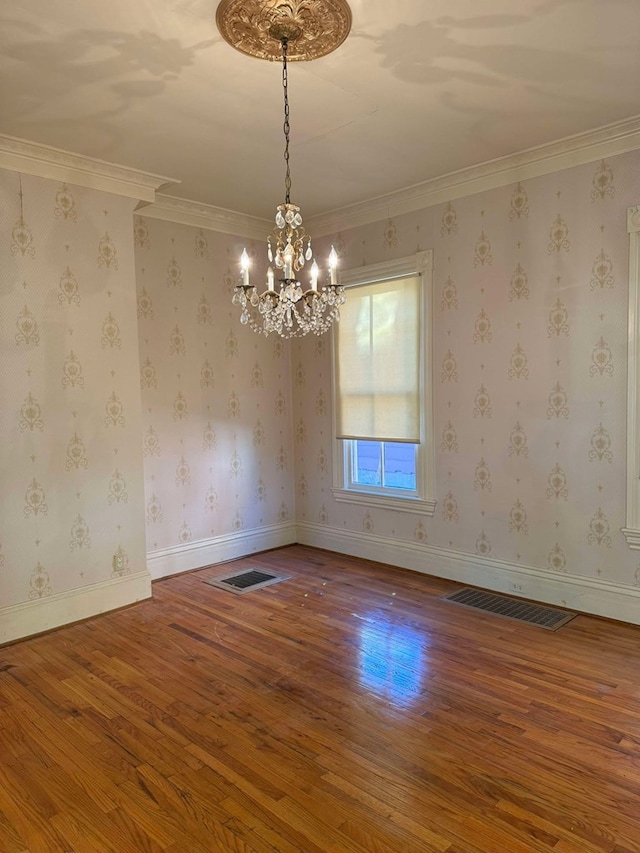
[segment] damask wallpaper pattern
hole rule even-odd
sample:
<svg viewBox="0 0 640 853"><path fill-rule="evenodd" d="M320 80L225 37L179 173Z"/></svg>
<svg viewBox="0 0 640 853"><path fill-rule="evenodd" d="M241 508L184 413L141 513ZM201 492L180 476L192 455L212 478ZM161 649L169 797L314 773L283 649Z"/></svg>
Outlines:
<svg viewBox="0 0 640 853"><path fill-rule="evenodd" d="M295 519L293 476L290 374L288 347L281 339L261 337L239 323L239 311L230 303L238 272L238 259L244 243L232 237L136 215L134 223L140 340L140 383L143 406L143 450L145 474L145 515L149 553Z"/></svg>
<svg viewBox="0 0 640 853"><path fill-rule="evenodd" d="M437 510L433 518L335 503L331 492L333 455L330 338L312 336L290 343L262 337L241 326L231 298L242 239L133 214L134 200L13 172L0 172L0 285L2 513L0 517L0 608L32 602L146 571L148 555L297 520L322 527L329 547L334 529L535 568L554 577L572 575L640 586L640 564L624 540L628 241L625 209L636 203L640 153L634 152L360 227L316 241L321 258L333 242L346 269L434 249L433 371ZM247 242L253 256L263 248Z"/></svg>
<svg viewBox="0 0 640 853"><path fill-rule="evenodd" d="M0 337L2 349L0 396L2 511L0 518L0 607L37 600L146 570L142 506L143 484L139 439L141 430L139 385L130 371L138 350L131 220L134 200L0 170L0 206L3 212L0 234Z"/></svg>
<svg viewBox="0 0 640 853"><path fill-rule="evenodd" d="M331 449L330 352L321 340L305 339L293 344L294 418L302 438L296 445L296 482L299 519L322 525L373 534L394 540L436 545L449 550L543 570L557 576L567 573L630 585L640 585L638 558L628 549L620 529L625 521L626 361L628 276L627 207L637 203L640 154L636 152L508 186L331 236L345 269L434 249L433 366L437 511L431 520L377 508L366 509L334 503L327 457Z"/></svg>

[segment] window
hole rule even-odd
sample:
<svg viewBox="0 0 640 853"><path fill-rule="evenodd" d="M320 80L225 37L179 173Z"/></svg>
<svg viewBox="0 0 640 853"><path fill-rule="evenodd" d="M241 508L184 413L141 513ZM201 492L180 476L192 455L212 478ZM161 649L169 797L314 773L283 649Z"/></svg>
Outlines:
<svg viewBox="0 0 640 853"><path fill-rule="evenodd" d="M407 443L360 440L350 440L349 447L348 484L350 488L361 488L366 489L371 486L388 490L394 490L401 494L416 494L416 455L417 445Z"/></svg>
<svg viewBox="0 0 640 853"><path fill-rule="evenodd" d="M383 264L342 272L341 282L347 289L347 301L341 309L341 317L333 332L334 421L336 446L334 457L334 496L339 500L433 515L435 507L433 496L433 452L430 318L431 312L432 252L424 252L410 257Z"/></svg>

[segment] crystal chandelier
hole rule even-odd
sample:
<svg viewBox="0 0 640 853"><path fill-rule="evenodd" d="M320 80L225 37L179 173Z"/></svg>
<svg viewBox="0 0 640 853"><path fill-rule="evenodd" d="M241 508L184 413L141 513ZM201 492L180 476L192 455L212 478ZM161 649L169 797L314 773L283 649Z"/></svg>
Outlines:
<svg viewBox="0 0 640 853"><path fill-rule="evenodd" d="M322 282L318 265L313 256L310 236L305 232L300 208L291 202L290 135L288 88L288 59L292 42L296 45L296 59L311 59L333 50L346 37L351 23L350 11L343 0L283 2L254 3L253 18L245 9L241 27L242 37L235 41L234 22L231 18L231 7L238 4L233 0L228 0L219 6L218 25L224 37L237 48L252 55L273 59L273 47L252 45L247 33L249 24L279 43L281 50L284 103L284 119L285 201L277 206L274 231L267 239L267 253L268 265L265 288L261 293L249 279L250 260L245 247L240 258L241 280L234 290L232 302L241 308L240 322L265 336L273 332L284 338L300 337L311 332L319 335L327 331L339 317L339 308L345 301L344 288L337 283L337 254L332 245L327 272ZM312 22L311 35L316 37L315 53L300 38ZM303 283L298 276L308 263L308 283ZM270 16L266 24L256 23L258 13Z"/></svg>

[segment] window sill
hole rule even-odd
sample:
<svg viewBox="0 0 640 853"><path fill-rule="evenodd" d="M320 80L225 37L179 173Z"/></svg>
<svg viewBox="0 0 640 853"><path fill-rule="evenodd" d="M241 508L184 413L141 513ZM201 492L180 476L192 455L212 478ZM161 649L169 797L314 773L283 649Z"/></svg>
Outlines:
<svg viewBox="0 0 640 853"><path fill-rule="evenodd" d="M370 492L333 488L332 492L336 501L341 502L422 515L431 517L435 514L436 500L430 499L423 499L410 496L389 495L370 493Z"/></svg>

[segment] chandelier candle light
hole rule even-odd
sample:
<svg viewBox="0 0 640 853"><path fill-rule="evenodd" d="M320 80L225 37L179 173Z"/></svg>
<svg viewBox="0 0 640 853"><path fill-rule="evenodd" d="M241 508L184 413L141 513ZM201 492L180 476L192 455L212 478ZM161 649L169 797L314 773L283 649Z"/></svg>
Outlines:
<svg viewBox="0 0 640 853"><path fill-rule="evenodd" d="M245 247L240 258L241 282L235 287L232 301L241 308L240 322L265 336L273 332L284 338L300 337L311 332L319 335L327 331L339 317L339 308L345 301L344 288L337 283L337 254L333 245L328 260L328 282L319 285L320 270L313 254L310 237L303 228L301 210L290 200L291 182L289 146L290 136L288 89L288 58L291 43L296 45L295 59L311 59L324 55L337 47L347 35L351 22L350 9L343 0L323 0L290 2L223 0L218 9L217 22L222 35L238 50L262 58L274 59L273 40L277 40L281 48L284 119L285 201L277 206L273 233L267 239L267 256L269 264L266 276L266 289L261 293L249 280L250 259ZM309 285L305 288L297 276L309 261ZM260 43L266 35L272 42L271 46ZM240 34L235 42L236 28Z"/></svg>

